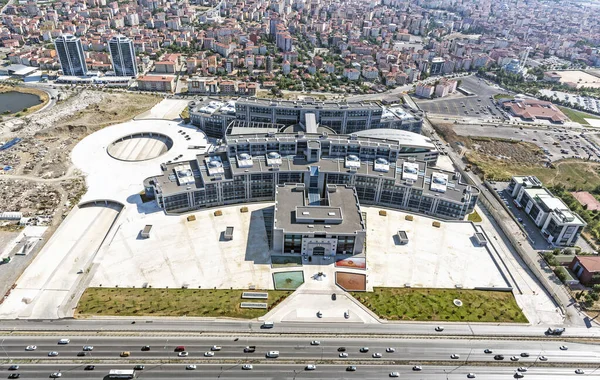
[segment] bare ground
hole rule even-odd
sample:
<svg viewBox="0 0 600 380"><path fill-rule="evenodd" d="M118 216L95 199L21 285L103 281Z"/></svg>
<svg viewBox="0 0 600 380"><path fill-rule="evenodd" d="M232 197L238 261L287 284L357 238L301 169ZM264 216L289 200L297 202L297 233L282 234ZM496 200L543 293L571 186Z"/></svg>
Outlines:
<svg viewBox="0 0 600 380"><path fill-rule="evenodd" d="M40 217L40 222L47 220L56 226L85 192L85 181L72 166L69 158L71 150L84 137L106 126L130 120L135 116L151 108L162 99L156 96L125 93L115 93L87 90L62 90L60 102L50 108L22 118L0 123L0 141L7 141L15 137L23 139L20 143L0 153L0 165L11 165L14 168L5 174L0 174L0 196L7 201L3 205L3 211L22 211L25 216Z"/></svg>

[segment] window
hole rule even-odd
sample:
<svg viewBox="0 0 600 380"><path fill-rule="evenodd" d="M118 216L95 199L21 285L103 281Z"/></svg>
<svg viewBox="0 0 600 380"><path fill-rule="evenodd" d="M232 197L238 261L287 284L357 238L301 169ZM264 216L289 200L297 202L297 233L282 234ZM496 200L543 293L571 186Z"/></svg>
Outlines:
<svg viewBox="0 0 600 380"><path fill-rule="evenodd" d="M302 235L289 234L285 234L287 235L284 235L284 252L287 253L292 253L293 250L294 252L295 253L300 253L302 248Z"/></svg>
<svg viewBox="0 0 600 380"><path fill-rule="evenodd" d="M345 252L344 251L349 254L353 253L354 251L355 237L353 236L339 236L338 238L336 252L338 254L342 254Z"/></svg>

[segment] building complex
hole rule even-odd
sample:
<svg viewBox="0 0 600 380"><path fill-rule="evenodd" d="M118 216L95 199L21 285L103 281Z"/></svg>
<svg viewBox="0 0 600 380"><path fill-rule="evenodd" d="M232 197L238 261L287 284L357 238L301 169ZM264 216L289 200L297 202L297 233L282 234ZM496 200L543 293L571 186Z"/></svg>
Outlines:
<svg viewBox="0 0 600 380"><path fill-rule="evenodd" d="M310 100L300 101L283 101L250 97L223 102L217 100L190 102L189 111L191 122L205 132L208 136L221 138L227 133L227 129L232 121L237 120L256 123L271 123L289 126L299 124L305 126L307 122L307 115L314 115L315 120L321 127L325 127L335 133L344 134L351 134L358 131L380 128L400 129L420 133L422 125L422 114L418 111L413 111L402 106L384 107L378 104L369 102L319 102Z"/></svg>
<svg viewBox="0 0 600 380"><path fill-rule="evenodd" d="M517 176L512 178L508 190L513 198L516 205L524 210L534 222L548 242L558 246L573 246L586 225L585 221L576 213L572 212L561 200L553 195L549 190L545 188L540 180L534 176Z"/></svg>
<svg viewBox="0 0 600 380"><path fill-rule="evenodd" d="M179 213L204 208L238 203L275 200L277 186L287 184L304 184L308 199L314 198L316 202L325 198L328 185L349 186L353 188L360 203L411 211L448 219L462 219L473 210L479 195L479 190L462 181L460 174L441 170L430 167L427 162L415 159L413 152L405 152L398 141L381 138L360 137L356 135L329 135L325 133L259 133L252 135L229 135L209 153L198 155L195 160L161 164L161 174L148 178L144 181L146 196L155 199L158 205L168 213Z"/></svg>

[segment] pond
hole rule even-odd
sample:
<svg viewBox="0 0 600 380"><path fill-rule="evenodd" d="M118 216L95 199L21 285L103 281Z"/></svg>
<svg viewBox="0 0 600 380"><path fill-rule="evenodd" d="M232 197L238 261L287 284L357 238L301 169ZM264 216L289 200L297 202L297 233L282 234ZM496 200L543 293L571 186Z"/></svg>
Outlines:
<svg viewBox="0 0 600 380"><path fill-rule="evenodd" d="M8 113L16 113L21 111L27 108L41 104L42 102L37 95L18 92L16 91L10 91L8 92L0 93L0 114L4 114L8 111Z"/></svg>

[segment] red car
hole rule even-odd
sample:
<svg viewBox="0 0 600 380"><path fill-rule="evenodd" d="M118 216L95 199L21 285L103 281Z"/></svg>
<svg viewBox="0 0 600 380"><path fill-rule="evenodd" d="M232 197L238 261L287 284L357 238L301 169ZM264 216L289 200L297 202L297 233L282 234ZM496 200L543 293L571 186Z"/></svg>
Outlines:
<svg viewBox="0 0 600 380"><path fill-rule="evenodd" d="M174 351L176 352L180 352L185 351L185 347L183 346L177 346Z"/></svg>

